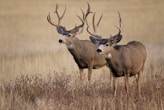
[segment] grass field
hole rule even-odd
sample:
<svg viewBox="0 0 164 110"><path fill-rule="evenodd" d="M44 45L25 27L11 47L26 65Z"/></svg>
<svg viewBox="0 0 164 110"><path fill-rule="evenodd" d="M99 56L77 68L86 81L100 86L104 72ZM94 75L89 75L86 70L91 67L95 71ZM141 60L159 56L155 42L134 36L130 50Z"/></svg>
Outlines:
<svg viewBox="0 0 164 110"><path fill-rule="evenodd" d="M137 40L143 42L147 49L148 58L147 59L144 72L142 76L141 98L137 97L135 78L130 78L130 98L126 99L126 94L124 88L123 78L119 78L118 95L115 99L112 95L112 91L113 91L110 79L110 73L108 68L104 67L101 69L93 71L93 76L90 85L87 80L87 73L83 82L79 81L79 77L78 68L65 46L58 43L58 40L60 36L56 31L56 29L49 24L46 19L49 12L51 13L54 22L57 22L56 16L53 16L53 12L56 4L58 2L60 11L63 11L65 4L67 7L67 13L62 21L62 25L69 29L70 29L79 24L80 22L76 15L81 13L80 8L86 10L87 4L85 0L78 1L76 0L30 0L26 1L18 0L0 0L0 109L5 110L127 110L128 107L131 110L164 110L164 56L163 58L164 50L164 38L163 34L164 28L164 1L160 0L88 0L91 6L91 10L96 13L98 18L103 12L103 18L98 30L101 35L105 37L116 34L118 30L113 26L118 24L118 16L117 11L121 12L122 22L122 30L123 38L120 44L124 44L132 40ZM89 34L85 30L82 34L77 37L80 39L88 39ZM88 20L91 24L91 15Z"/></svg>

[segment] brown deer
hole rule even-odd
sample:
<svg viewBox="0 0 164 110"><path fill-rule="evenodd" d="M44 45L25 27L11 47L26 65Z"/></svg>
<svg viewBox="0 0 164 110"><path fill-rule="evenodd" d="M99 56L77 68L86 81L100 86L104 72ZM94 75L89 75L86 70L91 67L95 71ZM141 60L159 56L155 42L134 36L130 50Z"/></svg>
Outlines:
<svg viewBox="0 0 164 110"><path fill-rule="evenodd" d="M90 11L90 6L88 3L88 8L85 14L83 10L81 10L83 15L83 17L82 19L79 15L78 17L81 21L83 23L78 26L75 26L73 29L69 30L68 30L60 24L61 21L66 11L66 6L64 11L62 15L63 16L59 16L59 14L57 10L58 9L58 5L56 5L56 9L55 12L58 18L58 24L56 25L51 22L50 13L47 17L48 22L52 25L56 27L58 33L62 35L60 39L59 38L59 43L61 43L65 44L68 50L72 55L79 68L80 74L80 79L82 79L83 69L88 68L88 80L90 81L91 79L92 69L97 69L102 67L107 64L107 63L103 55L99 54L96 52L97 46L92 43L91 41L87 40L80 40L75 36L78 34L82 33L84 27L85 21L87 17L91 12Z"/></svg>
<svg viewBox="0 0 164 110"><path fill-rule="evenodd" d="M116 26L116 29L117 27L119 31L118 34L109 37L104 39L97 35L92 34L88 29L89 27L88 25L87 30L90 35L91 33L90 39L94 44L98 45L97 52L102 55L103 55L107 62L110 70L114 77L114 83L113 81L114 87L114 96L116 96L117 86L116 78L124 76L125 82L125 89L128 97L129 95L129 87L128 81L130 76L134 76L138 75L137 82L138 87L138 91L139 97L141 92L140 87L140 76L143 71L144 67L144 64L146 60L147 54L146 56L146 51L145 47L141 42L137 41L131 41L124 45L117 45L117 43L121 41L122 37L121 32L121 17L119 12L118 11L119 17L120 28Z"/></svg>

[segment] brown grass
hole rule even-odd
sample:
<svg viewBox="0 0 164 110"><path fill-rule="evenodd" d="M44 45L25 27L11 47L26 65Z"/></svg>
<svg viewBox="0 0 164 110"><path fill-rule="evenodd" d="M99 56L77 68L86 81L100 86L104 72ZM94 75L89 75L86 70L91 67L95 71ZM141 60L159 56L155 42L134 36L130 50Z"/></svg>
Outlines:
<svg viewBox="0 0 164 110"><path fill-rule="evenodd" d="M163 88L164 81L164 77L159 76L164 70L164 68L159 68L158 74L154 77L151 72L151 80L147 80L142 83L142 95L139 99L136 90L136 84L134 80L130 85L130 97L131 98L127 99L123 84L120 84L118 88L118 93L117 97L113 97L112 92L112 88L110 85L110 81L102 75L99 79L92 82L90 84L86 81L79 81L79 78L75 77L72 75L68 75L63 72L61 73L55 72L54 75L49 75L44 79L40 74L36 74L32 76L25 75L19 76L14 80L12 81L3 82L0 87L1 98L0 103L1 103L0 107L4 109L21 110L21 109L28 110L34 109L45 110L45 109L50 110L89 110L100 110L98 109L105 110L127 110L128 107L131 110L164 110L163 100L164 102L164 86Z"/></svg>
<svg viewBox="0 0 164 110"><path fill-rule="evenodd" d="M91 84L88 83L87 78L83 81L79 81L79 75L77 66L72 57L67 50L64 45L57 44L59 36L54 28L47 22L46 17L49 11L53 12L56 3L60 3L61 11L66 3L67 7L67 11L62 23L62 24L68 28L72 28L76 24L80 22L76 16L80 11L79 7L85 9L87 6L85 1L67 0L59 0L55 1L49 0L39 0L35 1L31 0L26 1L18 0L11 1L9 0L1 0L0 3L0 109L5 110L127 110L129 107L129 110L164 110L164 62L163 56L164 52L164 39L163 35L164 17L164 2L161 0L115 0L108 0L110 1L102 0L90 1L91 9L96 12L97 17L103 12L103 18L98 31L104 36L114 35L117 31L113 25L118 25L118 18L117 11L120 11L122 18L122 28L123 40L119 43L122 44L132 40L138 40L144 43L147 49L148 57L146 63L144 72L142 76L142 89L141 98L138 98L136 90L136 82L134 78L130 78L130 98L127 99L124 87L123 78L119 78L118 94L117 98L113 98L112 91L113 91L110 79L110 73L108 69L104 67L104 68L98 70L94 70ZM84 33L78 36L81 39L88 39L88 35L85 30ZM52 15L54 22L57 22L54 15ZM90 16L88 20L90 21Z"/></svg>

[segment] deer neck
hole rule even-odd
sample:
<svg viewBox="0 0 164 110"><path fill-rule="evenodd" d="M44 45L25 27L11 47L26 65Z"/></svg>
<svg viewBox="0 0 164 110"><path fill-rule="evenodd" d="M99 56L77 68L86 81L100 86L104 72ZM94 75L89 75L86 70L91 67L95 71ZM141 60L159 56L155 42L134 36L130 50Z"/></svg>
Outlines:
<svg viewBox="0 0 164 110"><path fill-rule="evenodd" d="M71 44L67 45L67 48L73 56L78 56L78 54L79 54L82 47L81 41L76 37L72 38Z"/></svg>
<svg viewBox="0 0 164 110"><path fill-rule="evenodd" d="M120 72L118 71L121 66L120 64L122 59L119 59L122 57L122 53L120 52L122 52L119 45L112 47L110 51L111 57L108 56L110 56L109 53L107 58L106 56L106 60L108 64L108 66L114 74L116 76L121 76L118 74L116 74Z"/></svg>
<svg viewBox="0 0 164 110"><path fill-rule="evenodd" d="M115 51L113 47L110 47L110 48L107 53L108 54L104 55L105 59L107 59L111 60L113 56L114 51Z"/></svg>
<svg viewBox="0 0 164 110"><path fill-rule="evenodd" d="M119 51L113 47L111 47L110 51L108 53L105 57L106 60L110 66L110 67L114 68L117 67L117 62L118 64L119 60L118 58L120 57Z"/></svg>
<svg viewBox="0 0 164 110"><path fill-rule="evenodd" d="M67 45L66 45L69 50L71 49L75 49L80 47L81 46L81 42L80 41L77 37L74 37L71 39L71 43Z"/></svg>

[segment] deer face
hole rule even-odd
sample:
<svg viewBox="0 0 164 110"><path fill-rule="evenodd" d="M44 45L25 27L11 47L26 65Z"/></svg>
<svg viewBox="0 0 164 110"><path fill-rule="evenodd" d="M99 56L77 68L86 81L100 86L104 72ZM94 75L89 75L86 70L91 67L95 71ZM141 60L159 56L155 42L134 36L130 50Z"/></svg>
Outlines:
<svg viewBox="0 0 164 110"><path fill-rule="evenodd" d="M92 36L90 36L90 40L93 41L91 42L98 46L97 51L99 54L104 54L102 55L108 54L108 53L110 50L112 44L111 43L109 40L110 39L106 39L96 38Z"/></svg>
<svg viewBox="0 0 164 110"><path fill-rule="evenodd" d="M119 19L120 27L119 27L115 26L119 31L116 35L108 37L110 38L108 39L102 39L102 37L96 34L94 34L89 31L89 26L87 22L87 26L88 26L86 30L87 30L87 31L91 36L90 35L90 40L96 45L98 46L97 51L99 53L104 55L108 55L112 48L112 46L113 46L119 42L120 42L121 38L122 40L121 29L120 30L121 26L121 17L119 12L118 11ZM98 22L95 26L95 15L94 13L92 21L94 33L96 33L96 29L98 26L101 20L102 17L102 15L98 21Z"/></svg>
<svg viewBox="0 0 164 110"><path fill-rule="evenodd" d="M120 34L116 34L118 35L112 36L108 39L102 39L99 37L100 38L96 37L96 38L92 36L90 36L90 40L95 44L98 45L97 52L100 54L105 55L109 54L113 46L117 44L119 41L120 43L121 38L122 40L122 35Z"/></svg>
<svg viewBox="0 0 164 110"><path fill-rule="evenodd" d="M101 39L98 45L97 51L100 55L101 54L105 55L109 53L111 46L111 44L108 39Z"/></svg>
<svg viewBox="0 0 164 110"><path fill-rule="evenodd" d="M67 45L73 44L72 43L72 39L73 39L75 35L69 34L67 35L61 35L61 38L59 39L59 43L63 43Z"/></svg>

